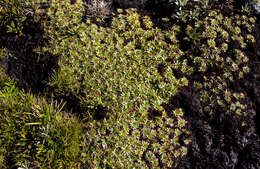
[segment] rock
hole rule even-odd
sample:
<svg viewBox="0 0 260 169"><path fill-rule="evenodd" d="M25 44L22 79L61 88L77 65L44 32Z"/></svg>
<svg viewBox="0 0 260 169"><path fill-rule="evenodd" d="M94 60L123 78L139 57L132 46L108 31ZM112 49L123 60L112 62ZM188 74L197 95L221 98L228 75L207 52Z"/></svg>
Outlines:
<svg viewBox="0 0 260 169"><path fill-rule="evenodd" d="M258 14L260 13L260 1L254 0L249 0L248 3L251 7L252 5L252 7L255 11L257 15Z"/></svg>

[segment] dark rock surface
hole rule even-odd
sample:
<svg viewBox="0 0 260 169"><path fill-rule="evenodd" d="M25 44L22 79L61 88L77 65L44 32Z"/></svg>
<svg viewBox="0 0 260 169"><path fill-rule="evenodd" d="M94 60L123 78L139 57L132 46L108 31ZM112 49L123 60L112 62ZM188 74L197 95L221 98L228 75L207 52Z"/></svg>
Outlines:
<svg viewBox="0 0 260 169"><path fill-rule="evenodd" d="M218 110L215 110L214 115L210 116L200 108L204 105L199 101L198 93L191 87L186 87L181 89L179 94L173 98L170 104L175 105L171 107L180 107L184 109L185 113L185 118L188 122L188 128L191 132L192 141L188 148L188 153L186 157L180 160L180 164L178 168L183 169L260 169L260 122L260 65L259 60L260 56L255 51L254 55L254 59L250 60L250 66L251 72L243 79L239 83L238 88L234 88L231 90L238 90L241 92L245 93L247 109L247 116L243 118L239 119L234 118ZM257 51L260 41L259 22L257 26ZM249 124L247 127L241 126L242 120Z"/></svg>
<svg viewBox="0 0 260 169"><path fill-rule="evenodd" d="M5 58L1 61L5 68L5 73L10 76L16 81L18 86L26 91L30 91L35 92L41 91L44 87L44 81L48 79L49 75L53 72L53 69L57 68L57 63L58 59L57 56L54 56L48 52L37 53L32 50L36 48L44 46L47 42L47 40L43 38L44 32L42 28L40 23L34 22L32 17L28 17L28 19L23 23L24 27L22 36L15 35L13 34L9 34L5 32L0 30L0 39L2 43L1 45L6 48Z"/></svg>
<svg viewBox="0 0 260 169"><path fill-rule="evenodd" d="M255 2L252 0L248 0L248 3L251 7L252 5L252 7L255 11L258 15L260 12L260 2Z"/></svg>

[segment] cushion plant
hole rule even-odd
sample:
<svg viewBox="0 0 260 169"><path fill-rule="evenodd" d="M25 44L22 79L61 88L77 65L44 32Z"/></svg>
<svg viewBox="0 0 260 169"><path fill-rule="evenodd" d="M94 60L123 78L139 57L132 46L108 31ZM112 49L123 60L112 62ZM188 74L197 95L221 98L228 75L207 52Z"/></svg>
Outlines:
<svg viewBox="0 0 260 169"><path fill-rule="evenodd" d="M140 15L135 9L119 10L112 14L112 21L109 26L104 27L96 25L91 17L85 15L96 14L92 5L90 13L86 12L90 7L81 0L71 6L71 0L52 0L46 17L42 21L49 44L43 49L59 56L59 68L49 80L46 90L46 96L50 97L47 102L43 96L39 97L18 89L12 81L1 74L0 91L0 167L5 167L12 163L17 167L32 168L161 168L169 167L176 168L179 162L187 153L187 146L191 141L184 116L187 110L177 107L169 113L165 111L162 105L171 101L181 87L192 85L200 94L200 99L206 114L213 115L216 109L220 109L236 118L245 118L247 106L243 104L245 94L229 87L245 76L250 70L248 65L249 57L246 52L255 42L253 28L255 17L247 16L242 13L225 13L218 9L213 9L217 3L212 5L203 1L205 8L197 9L196 5L190 14L180 13L174 18L179 17L179 23L169 24L166 29L156 27L150 17ZM84 119L78 119L62 111L63 105L51 100L70 97L75 98L79 107L85 114ZM100 105L104 106L107 114L102 120L94 118ZM180 10L186 10L192 6L190 1L181 5ZM170 18L163 18L162 23L167 25ZM182 135L187 135L184 140L180 140ZM190 20L190 24L183 24L186 20ZM231 5L227 5L227 9L231 11ZM200 78L193 78L194 74Z"/></svg>

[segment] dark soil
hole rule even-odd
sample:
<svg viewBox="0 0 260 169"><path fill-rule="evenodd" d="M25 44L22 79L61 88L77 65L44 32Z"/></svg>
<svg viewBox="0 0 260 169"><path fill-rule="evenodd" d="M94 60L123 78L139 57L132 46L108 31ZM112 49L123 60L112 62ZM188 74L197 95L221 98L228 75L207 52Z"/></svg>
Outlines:
<svg viewBox="0 0 260 169"><path fill-rule="evenodd" d="M247 111L248 115L246 117L238 119L226 114L217 108L214 112L214 115L210 116L201 108L205 106L200 101L199 94L195 89L190 86L180 89L179 94L174 97L168 105L165 105L166 110L170 111L178 107L183 108L185 113L185 118L188 122L188 128L191 132L192 143L188 147L188 153L186 157L180 160L180 166L177 168L184 169L256 169L260 168L260 136L259 138L260 130L259 122L260 118L260 62L259 64L260 55L255 53L259 52L260 40L259 23L257 26L257 41L255 49L250 57L255 59L250 60L250 66L251 72L243 79L239 81L237 85L230 85L230 88L235 91L239 91L245 94L246 98L246 104L248 107ZM246 121L247 124L251 124L246 127L241 126L242 121Z"/></svg>
<svg viewBox="0 0 260 169"><path fill-rule="evenodd" d="M55 56L48 52L37 53L32 50L38 47L43 47L47 43L47 39L43 38L44 33L40 23L34 22L33 18L28 16L28 19L23 23L24 27L22 36L7 33L0 29L0 38L3 43L1 45L7 49L5 57L2 61L2 63L5 67L5 73L10 76L16 81L19 88L23 88L26 91L38 92L42 91L45 87L45 82L54 70L58 68L57 64L58 56Z"/></svg>

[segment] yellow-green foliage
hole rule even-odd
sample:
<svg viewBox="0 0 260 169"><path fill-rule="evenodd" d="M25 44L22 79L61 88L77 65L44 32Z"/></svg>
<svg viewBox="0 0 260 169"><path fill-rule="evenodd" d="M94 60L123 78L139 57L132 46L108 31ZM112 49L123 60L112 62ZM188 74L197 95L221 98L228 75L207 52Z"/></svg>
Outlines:
<svg viewBox="0 0 260 169"><path fill-rule="evenodd" d="M176 79L172 74L171 68L166 65L165 71L163 77L158 73L156 66L160 63L164 63L168 56L178 57L182 54L178 48L177 41L175 37L175 26L171 30L167 32L152 27L152 23L148 17L140 17L139 14L132 10L128 10L126 14L115 15L111 28L98 27L94 24L80 23L72 9L69 13L62 12L64 7L59 5L56 13L62 13L52 20L57 25L62 25L64 28L57 32L52 32L54 53L61 55L59 73L54 77L50 83L56 90L55 92L65 96L70 92L81 100L82 106L101 104L108 107L113 112L118 114L132 110L132 109L146 111L151 105L155 105L155 108L161 108L159 105L177 92L177 89L181 86L187 85L187 79ZM60 36L68 25L70 31L76 33L70 37ZM170 38L173 43L166 43L166 38ZM78 20L78 23L74 26L71 24ZM73 21L67 23L68 18ZM59 39L53 39L57 35Z"/></svg>
<svg viewBox="0 0 260 169"><path fill-rule="evenodd" d="M0 3L0 28L5 31L9 33L21 34L19 35L21 35L23 27L22 22L26 20L26 13L28 9L29 5L28 0L23 1L11 0L1 0Z"/></svg>
<svg viewBox="0 0 260 169"><path fill-rule="evenodd" d="M185 54L193 64L194 71L203 75L199 82L195 80L194 85L201 92L201 101L207 104L204 110L213 113L216 107L220 107L227 113L232 113L235 115L246 115L246 105L241 104L245 98L243 93L236 93L227 88L229 85L244 77L250 71L248 65L249 58L245 53L247 45L251 43L255 43L255 40L252 34L253 25L255 24L255 18L237 14L233 16L228 16L222 15L220 10L211 10L206 17L196 22L192 25L187 25L186 30L188 36L186 39L192 43L193 47L199 49L199 56L198 54L194 56L193 50L186 51ZM178 60L175 60L174 66L176 69L180 69L178 66ZM182 72L186 72L182 66Z"/></svg>
<svg viewBox="0 0 260 169"><path fill-rule="evenodd" d="M0 60L2 60L4 58L5 50L4 48L0 48Z"/></svg>
<svg viewBox="0 0 260 169"><path fill-rule="evenodd" d="M182 133L189 133L184 129L185 121L181 116L168 117L161 106L162 102L168 102L169 98L177 93L179 87L187 85L188 81L185 77L178 79L174 77L172 69L180 69L185 75L190 76L196 72L201 74L203 78L193 83L201 95L201 101L208 105L203 109L213 114L216 107L221 107L225 112L241 115L246 106L242 104L244 97L242 93L238 93L228 90L228 84L243 77L249 70L247 63L249 58L243 54L248 44L254 42L254 38L251 33L255 18L238 15L223 15L220 10L205 10L202 18L196 19L186 27L186 40L193 47L184 52L180 50L180 42L175 38L181 29L176 24L167 30L154 27L149 17L139 15L134 9L118 10L118 15L114 14L111 26L107 28L97 26L90 20L82 22L84 15L84 8L81 0L75 5L71 6L69 1L55 1L48 14L52 19L44 26L50 40L50 51L61 56L59 63L60 68L56 75L52 78L49 84L54 90L54 95L59 97L76 96L80 103L80 107L94 107L100 104L107 107L110 111L106 120L99 122L94 120L85 125L88 131L86 139L90 145L86 144L86 162L92 167L106 166L123 168L125 164L131 164L128 166L147 167L147 162L140 157L145 157L151 166L158 167L158 160L162 161L163 165L177 165L168 162L172 158L185 155L186 148L178 145L178 136ZM153 120L149 120L147 110L152 107L161 111L162 115ZM161 71L156 70L158 65L164 65ZM195 55L194 49L200 50ZM179 128L178 123L184 124ZM156 153L161 156L155 157ZM183 110L174 110L178 112Z"/></svg>
<svg viewBox="0 0 260 169"><path fill-rule="evenodd" d="M108 108L109 112L107 117L100 121L92 119L84 123L62 112L62 105L54 102L48 103L43 99L19 90L15 86L13 82L0 72L0 168L7 168L7 163L12 163L18 167L29 168L143 168L175 167L179 164L176 159L186 155L190 139L183 140L184 144L180 145L179 138L181 134L190 134L186 129L186 122L183 117L184 112L181 108L173 110L172 114L165 112L160 103L167 103L171 97L175 95L180 87L188 85L187 77L197 73L203 78L191 82L201 94L201 101L207 105L203 110L213 113L215 108L221 107L224 112L240 115L245 115L246 105L242 104L245 97L243 93L237 93L227 89L230 83L243 78L245 74L249 72L248 63L249 58L245 54L245 50L248 44L255 42L252 32L252 26L255 22L255 18L242 15L222 15L220 10L195 9L188 17L185 13L179 15L184 21L188 18L193 18L191 24L186 26L186 42L192 47L184 52L180 50L180 41L176 37L181 32L179 25L174 25L167 30L154 27L149 17L139 15L134 9L118 10L118 14L113 14L113 20L111 26L106 28L97 26L90 19L83 23L85 8L82 0L78 0L75 5L71 5L69 0L53 0L47 14L50 20L45 20L44 25L46 38L50 38L50 43L45 49L60 56L59 69L48 84L53 90L53 96L57 98L75 97L80 101L79 105L83 108L94 108L100 104ZM175 78L173 69L180 69L186 77L180 78ZM153 108L161 114L155 117L148 113ZM156 70L160 64L160 70Z"/></svg>
<svg viewBox="0 0 260 169"><path fill-rule="evenodd" d="M173 112L173 117L167 116L166 112L163 112L162 116L151 120L147 118L147 116L135 114L134 112L122 114L116 119L109 119L102 122L96 121L86 124L88 129L86 138L89 144L86 148L86 160L91 168L96 168L101 166L105 166L115 168L147 168L151 166L154 168L159 167L159 160L164 167L171 167L179 165L174 159L180 158L185 155L186 155L187 151L186 145L192 141L188 139L184 140L185 145L181 146L179 142L179 136L184 133L189 134L188 130L185 130L186 122L183 118L183 113L182 109L178 109ZM148 163L145 163L147 159Z"/></svg>
<svg viewBox="0 0 260 169"><path fill-rule="evenodd" d="M171 166L178 165L170 159L180 157L186 154L186 147L179 144L178 139L180 134L189 132L184 130L186 122L182 116L182 110L176 110L172 117L167 116L161 105L162 102L167 102L170 97L176 94L179 87L189 84L186 78L176 79L173 75L171 69L165 61L169 56L178 58L182 53L179 49L175 33L179 31L177 26L172 27L169 31L164 31L158 28L154 28L153 24L149 18L140 16L133 8L126 11L118 10L119 14L114 16L112 24L110 28L99 27L89 21L83 24L80 19L83 15L83 9L80 2L76 5L70 6L68 1L64 1L53 5L48 15L52 16L52 19L45 28L52 40L50 43L50 51L61 56L59 63L60 68L56 75L52 78L49 84L54 90L54 94L63 97L72 94L78 98L82 107L93 106L100 104L109 108L110 112L107 119L105 119L101 122L94 120L86 124L87 142L86 149L90 149L86 152L86 161L92 168L106 166L123 168L128 167L149 167L143 158L143 155L152 167L159 167L158 160L161 160L164 166ZM148 109L152 107L156 109L162 111L162 116L154 118L156 120L148 120ZM165 68L164 72L158 72L156 67L161 63L165 63ZM190 140L186 140L187 145ZM166 43L167 39L171 42ZM159 153L159 157L155 156Z"/></svg>
<svg viewBox="0 0 260 169"><path fill-rule="evenodd" d="M25 168L74 168L79 166L81 153L80 149L81 139L83 136L80 125L76 119L62 113L61 110L63 105L53 102L49 104L42 98L38 98L30 94L26 94L18 89L10 79L6 77L1 73L0 94L0 164L0 168L22 167Z"/></svg>

